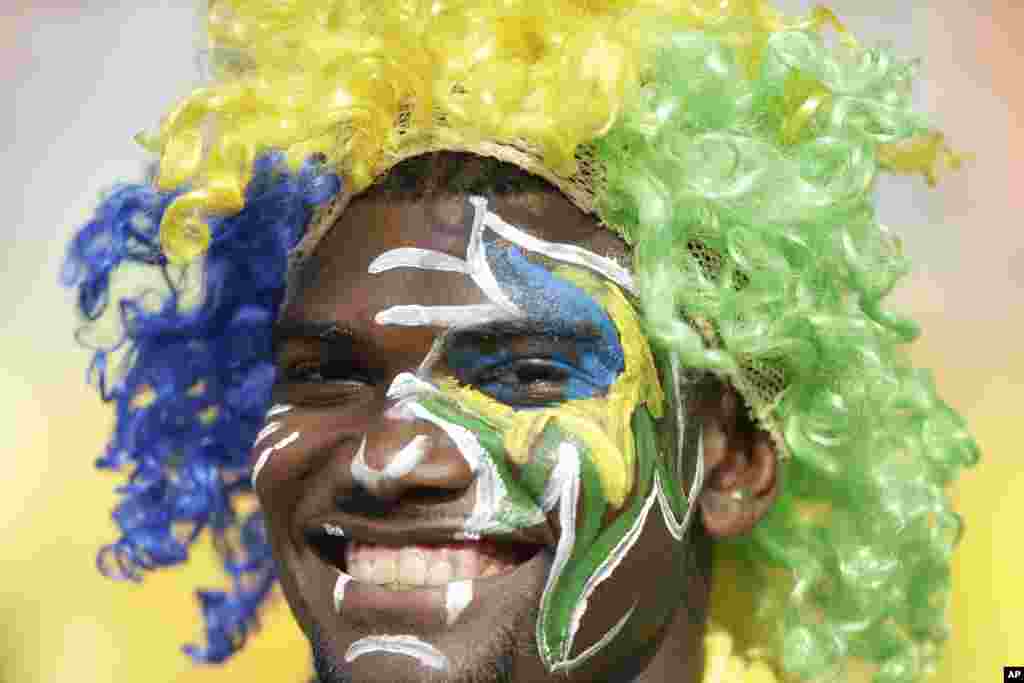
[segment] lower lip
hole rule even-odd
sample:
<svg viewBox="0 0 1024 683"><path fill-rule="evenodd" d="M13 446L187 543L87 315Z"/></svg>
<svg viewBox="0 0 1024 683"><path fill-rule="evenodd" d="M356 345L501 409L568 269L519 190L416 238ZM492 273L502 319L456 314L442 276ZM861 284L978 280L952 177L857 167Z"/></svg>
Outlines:
<svg viewBox="0 0 1024 683"><path fill-rule="evenodd" d="M339 613L340 618L352 617L361 621L396 620L426 629L453 626L473 619L491 598L507 594L520 583L527 585L533 583L530 578L538 578L538 584L545 575L550 553L542 550L528 560L507 573L495 576L472 579L472 595L469 605L454 615L449 609L449 588L452 584L419 587L403 590L393 590L379 585L351 580L345 586ZM317 563L328 570L329 594L333 594L339 571L317 559ZM333 598L329 603L333 607Z"/></svg>

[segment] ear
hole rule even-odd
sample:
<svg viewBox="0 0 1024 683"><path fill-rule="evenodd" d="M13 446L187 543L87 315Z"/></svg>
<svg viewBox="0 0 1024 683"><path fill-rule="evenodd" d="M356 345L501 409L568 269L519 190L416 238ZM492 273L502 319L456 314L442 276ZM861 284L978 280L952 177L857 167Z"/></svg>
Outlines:
<svg viewBox="0 0 1024 683"><path fill-rule="evenodd" d="M698 405L698 413L694 417L703 423L702 435L705 470L705 488L698 500L705 529L714 539L741 535L749 532L766 513L774 501L777 491L777 456L771 436L753 422L736 391L730 385L716 384Z"/></svg>

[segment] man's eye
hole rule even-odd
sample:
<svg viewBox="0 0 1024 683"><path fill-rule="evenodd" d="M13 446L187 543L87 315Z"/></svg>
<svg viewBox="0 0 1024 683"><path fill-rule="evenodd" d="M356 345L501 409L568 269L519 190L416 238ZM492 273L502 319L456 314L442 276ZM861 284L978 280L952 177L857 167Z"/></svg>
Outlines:
<svg viewBox="0 0 1024 683"><path fill-rule="evenodd" d="M486 370L478 374L471 383L484 393L498 400L513 406L534 407L553 404L572 398L574 379L580 372L568 364L548 358L529 358L516 360Z"/></svg>

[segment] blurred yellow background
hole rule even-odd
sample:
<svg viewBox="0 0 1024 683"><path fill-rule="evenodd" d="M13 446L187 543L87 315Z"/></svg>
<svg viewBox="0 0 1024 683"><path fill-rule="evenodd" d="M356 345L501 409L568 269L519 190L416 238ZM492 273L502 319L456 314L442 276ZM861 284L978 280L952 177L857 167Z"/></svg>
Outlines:
<svg viewBox="0 0 1024 683"><path fill-rule="evenodd" d="M191 568L151 575L143 586L106 581L94 570L95 550L115 537L109 513L119 479L92 469L111 426L111 415L84 381L87 354L73 345L71 296L55 285L65 243L104 187L119 179L139 179L145 156L131 141L132 134L155 123L172 101L195 83L195 6L171 0L4 0L0 9L0 69L5 106L0 111L0 135L7 138L0 191L13 219L3 232L0 308L0 433L6 434L7 485L0 499L0 544L5 556L0 594L0 682L83 681L306 681L309 670L308 648L280 599L267 613L263 631L225 669L195 669L178 647L201 636L191 589L197 583L216 587L220 579L209 556L198 554ZM951 616L956 631L936 683L983 683L1002 680L1002 665L1024 663L1024 583L1021 579L1024 467L1019 462L1018 430L1023 424L1024 357L1018 337L1024 333L1024 245L1020 217L1024 211L1024 136L1015 118L1024 113L1023 3L1018 0L835 0L830 4L863 40L895 43L903 54L923 58L919 100L959 149L976 155L966 172L946 176L937 191L929 191L920 179L889 179L881 185L881 218L902 236L918 267L892 299L924 324L925 333L913 352L919 364L933 368L945 399L967 417L985 453L982 465L964 476L954 493L968 530L956 560L956 591ZM779 3L789 11L807 10L804 0Z"/></svg>

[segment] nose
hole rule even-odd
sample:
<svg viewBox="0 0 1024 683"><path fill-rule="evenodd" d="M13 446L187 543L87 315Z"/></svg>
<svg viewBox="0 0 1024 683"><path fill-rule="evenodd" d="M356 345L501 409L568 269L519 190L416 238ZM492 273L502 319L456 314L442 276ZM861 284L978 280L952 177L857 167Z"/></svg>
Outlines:
<svg viewBox="0 0 1024 683"><path fill-rule="evenodd" d="M372 496L382 501L396 502L414 491L420 494L451 494L468 489L474 480L475 474L470 464L447 433L433 424L419 419L396 419L384 414L364 436L351 466L352 479Z"/></svg>

